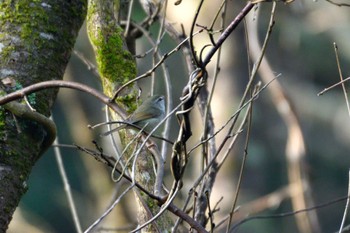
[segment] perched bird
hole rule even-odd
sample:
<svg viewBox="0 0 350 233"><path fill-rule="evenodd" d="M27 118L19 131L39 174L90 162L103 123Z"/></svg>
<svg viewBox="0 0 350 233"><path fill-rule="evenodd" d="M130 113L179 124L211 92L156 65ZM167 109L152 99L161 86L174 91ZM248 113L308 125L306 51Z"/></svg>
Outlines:
<svg viewBox="0 0 350 233"><path fill-rule="evenodd" d="M104 136L129 126L134 125L148 132L152 131L155 126L165 117L165 100L164 96L159 95L155 95L146 99L135 111L131 116L126 119L126 124L123 124L120 126L103 134Z"/></svg>

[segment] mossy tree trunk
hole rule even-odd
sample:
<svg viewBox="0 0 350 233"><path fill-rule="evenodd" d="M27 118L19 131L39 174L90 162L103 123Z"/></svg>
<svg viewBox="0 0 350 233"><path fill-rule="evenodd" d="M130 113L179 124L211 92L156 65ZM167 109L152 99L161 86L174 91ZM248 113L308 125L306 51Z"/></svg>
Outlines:
<svg viewBox="0 0 350 233"><path fill-rule="evenodd" d="M119 1L105 0L107 1L89 0L88 4L87 27L89 38L93 46L96 55L96 59L104 93L108 96L112 97L116 90L121 86L136 77L136 63L132 55L127 48L127 44L132 46L134 38L130 38L126 41L122 27L118 23ZM155 176L153 170L152 155L145 148L137 157L135 176L135 181L141 185L152 194L154 190ZM134 190L138 208L138 221L139 225L144 223L157 214L160 208L155 201L138 190ZM135 107L135 101L137 98L137 90L130 85L117 100L120 105L122 105L126 112L134 111ZM171 221L165 213L153 223L142 229L142 232L165 232L170 231ZM133 139L134 135L120 133L122 144L127 145ZM128 158L132 156L133 151L131 148L127 153L123 154L124 158ZM112 113L113 120L120 120L119 116ZM129 173L132 172L130 167Z"/></svg>
<svg viewBox="0 0 350 233"><path fill-rule="evenodd" d="M4 95L32 84L47 80L62 79L67 64L79 30L85 18L87 2L83 0L74 0L70 1L60 0L35 1L17 0L5 0L0 2L0 94ZM57 90L50 89L27 96L27 104L22 100L13 104L4 105L0 107L0 232L5 232L16 208L22 196L27 190L26 182L33 166L55 136L55 129L43 124L30 114L29 105L36 110L36 114L44 118L49 116L51 107L56 97Z"/></svg>

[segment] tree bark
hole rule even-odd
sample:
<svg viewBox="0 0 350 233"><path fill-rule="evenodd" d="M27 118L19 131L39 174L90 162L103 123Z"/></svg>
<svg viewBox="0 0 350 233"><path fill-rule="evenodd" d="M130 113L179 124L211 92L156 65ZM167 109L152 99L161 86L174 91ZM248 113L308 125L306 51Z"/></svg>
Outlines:
<svg viewBox="0 0 350 233"><path fill-rule="evenodd" d="M81 0L66 1L62 0L35 1L15 0L0 1L0 94L4 95L32 84L48 80L62 79L67 64L79 30L85 18L87 1ZM24 100L7 104L0 107L0 232L5 232L16 208L22 196L27 190L26 182L33 166L50 144L55 136L55 126L48 118L52 104L55 100L58 90L51 89L29 95Z"/></svg>
<svg viewBox="0 0 350 233"><path fill-rule="evenodd" d="M108 96L112 97L117 89L124 84L136 77L136 63L128 48L125 40L123 28L118 23L118 16L119 8L118 1L110 1L88 0L87 31L96 55L96 59L104 93ZM155 176L153 170L152 155L145 147L137 157L136 162L135 181L141 185L152 194L154 190ZM137 220L140 225L146 222L159 212L160 208L154 200L138 190L134 189L136 201L138 208L138 215ZM122 94L117 97L117 103L121 105L126 112L132 112L136 108L137 90L131 84L130 87L125 89ZM169 230L172 225L169 217L163 213L158 219L148 226L143 228L141 232L165 232ZM120 132L121 144L126 145L132 141L136 135ZM136 150L129 147L129 149L122 157L126 160L133 157ZM111 113L113 120L121 120L119 115ZM131 165L128 170L132 174ZM136 39L134 38L127 38L130 40ZM138 144L134 142L133 145Z"/></svg>

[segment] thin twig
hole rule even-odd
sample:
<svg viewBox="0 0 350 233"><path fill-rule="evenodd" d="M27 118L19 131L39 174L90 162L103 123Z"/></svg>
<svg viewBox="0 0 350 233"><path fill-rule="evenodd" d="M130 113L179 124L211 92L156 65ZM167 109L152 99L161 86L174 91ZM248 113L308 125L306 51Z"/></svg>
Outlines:
<svg viewBox="0 0 350 233"><path fill-rule="evenodd" d="M214 214L212 210L211 209L210 202L210 198L209 191L205 191L206 198L206 202L208 209L208 216L210 223L210 233L213 233L214 231L214 226L215 228L213 217L214 219L213 214Z"/></svg>
<svg viewBox="0 0 350 233"><path fill-rule="evenodd" d="M349 198L350 194L350 171L349 169L348 184L348 196L345 207L343 217L339 231L339 233L343 232L343 230L345 222L348 212L349 208L349 204L350 200Z"/></svg>
<svg viewBox="0 0 350 233"><path fill-rule="evenodd" d="M200 0L200 2L196 10L193 20L192 25L191 23L190 36L189 40L190 42L190 49L192 57L192 58L198 68L200 64L197 57L196 52L194 48L193 35L194 37L194 30L199 14L200 11L204 2L204 0Z"/></svg>
<svg viewBox="0 0 350 233"><path fill-rule="evenodd" d="M209 137L213 137L213 132L209 132L214 130L214 124L211 109L211 103L216 85L218 76L220 71L221 47L218 51L217 58L215 65L215 68L213 78L212 85L209 92L210 93L207 101L204 113L204 123L203 136L202 134L203 141L207 139L209 133ZM225 0L220 7L219 11L222 11L221 17L221 29L223 29L225 25L225 14L227 5ZM206 145L206 147L208 147L207 143L206 143L202 145ZM212 154L216 154L214 150ZM212 142L213 145L216 142ZM213 23L212 27L214 25L214 21ZM203 150L205 149L203 146ZM208 157L207 160L209 159Z"/></svg>
<svg viewBox="0 0 350 233"><path fill-rule="evenodd" d="M69 182L64 166L60 149L59 147L54 147L54 152L58 168L59 168L60 176L64 185L64 190L68 201L69 207L70 210L73 217L74 226L75 226L77 232L80 233L82 232L81 226L77 212L76 206L73 197ZM57 145L59 144L58 140L58 136L53 143Z"/></svg>
<svg viewBox="0 0 350 233"><path fill-rule="evenodd" d="M134 152L132 153L131 154L125 162L125 166L123 167L121 172L118 173L120 173L119 177L115 178L114 175L117 168L117 166L122 160L123 155L127 152L134 142L138 140L141 136L141 132L143 131L139 131L128 143L125 147L121 154L120 158L116 161L112 170L111 175L111 179L115 182L119 182L125 173L129 175L130 175L128 171L128 166L131 161L134 157L135 153ZM133 150L136 151L136 147L137 149L136 145Z"/></svg>
<svg viewBox="0 0 350 233"><path fill-rule="evenodd" d="M234 201L233 201L229 215L230 216L228 226L227 224L226 232L228 232L231 226L232 218L233 214L234 214L239 194L244 172L245 166L247 160L248 154L248 146L250 139L251 128L252 122L253 107L253 103L252 101L247 112L246 116L244 118L242 127L246 122L247 121L248 122L247 131L244 149L244 152L242 160L241 166L237 183L236 188L236 192L234 196ZM255 92L259 90L259 86L256 86L256 88ZM253 95L255 94L253 91Z"/></svg>
<svg viewBox="0 0 350 233"><path fill-rule="evenodd" d="M163 0L163 3L159 5L158 4L159 10L159 12L158 16L160 19L160 26L157 39L157 43L153 46L152 45L153 50L152 63L153 67L156 63L156 60L161 58L160 53L161 52L158 52L161 41L165 34L164 30L165 20L166 14L167 0ZM151 81L151 86L150 91L151 89L151 95L154 95L155 83L155 74L153 71ZM166 74L169 79L169 73L167 72L168 73L164 73L165 76ZM164 64L161 66L165 68ZM165 69L163 69L163 71L168 71ZM169 92L168 95L169 96L170 96Z"/></svg>
<svg viewBox="0 0 350 233"><path fill-rule="evenodd" d="M342 70L341 69L340 64L338 51L338 47L336 43L335 42L333 43L336 57L337 66L340 79L341 83L342 81L341 85L343 90L344 96L346 103L347 108L349 116L350 118L350 107L348 98L347 93L344 82L342 82L343 80Z"/></svg>
<svg viewBox="0 0 350 233"><path fill-rule="evenodd" d="M121 154L116 142L115 136L114 134L110 134L109 137L112 147L115 153L115 156L116 160L120 160L121 158ZM107 122L109 122L111 120L110 117L110 113L108 109L109 108L105 108L105 117ZM111 125L109 124L107 125L108 131L111 131L112 129ZM123 169L124 165L122 161L119 161Z"/></svg>
<svg viewBox="0 0 350 233"><path fill-rule="evenodd" d="M73 52L86 66L89 71L93 71L92 72L96 77L100 77L99 73L95 65L91 62L80 52L74 49Z"/></svg>
<svg viewBox="0 0 350 233"><path fill-rule="evenodd" d="M114 202L97 220L84 231L84 233L87 233L94 229L104 218L108 216L108 215L115 207L128 192L133 188L134 188L134 184L131 184Z"/></svg>
<svg viewBox="0 0 350 233"><path fill-rule="evenodd" d="M155 60L162 60L164 61L161 65L162 71L164 76L164 80L166 95L167 104L166 105L166 114L169 114L173 106L172 91L172 86L170 80L170 75L166 65L165 66L165 58L173 53L181 48L182 44L186 42L186 40L182 42L174 49L168 53L162 56L162 53L159 48L161 41L166 33L164 29L166 23L167 23L165 18L166 16L167 4L167 0L164 0L163 4L160 4L159 15L158 15L161 19L161 24L156 43L152 40L149 40L154 50L153 57L153 67L157 65ZM169 138L170 132L170 117L165 121L164 128L162 134L163 138ZM167 159L167 152L168 148L166 142L162 141L161 151L161 155L164 161ZM152 96L154 92L155 82L155 74L156 73L152 72L151 94Z"/></svg>
<svg viewBox="0 0 350 233"><path fill-rule="evenodd" d="M323 203L307 208L294 211L286 212L278 214L268 215L252 216L242 220L237 223L233 226L232 227L229 232L236 232L241 225L250 221L255 220L271 219L282 218L292 216L294 216L298 214L311 211L329 206L348 199L350 198L347 196L339 198L338 198L328 202Z"/></svg>
<svg viewBox="0 0 350 233"><path fill-rule="evenodd" d="M343 6L350 7L350 4L344 3L337 3L331 0L325 0L328 2L334 5L341 7Z"/></svg>
<svg viewBox="0 0 350 233"><path fill-rule="evenodd" d="M350 81L350 77L347 77L347 78L337 83L332 85L332 86L326 88L317 94L319 96L320 96L332 89L342 84L343 83L348 81L349 79Z"/></svg>
<svg viewBox="0 0 350 233"><path fill-rule="evenodd" d="M211 25L210 25L208 30L209 32L209 37L212 44L212 45L216 46L214 45L216 44L213 36L214 29L213 29L218 17L219 17L221 11L221 19L222 19L221 23L221 27L220 31L224 29L223 28L225 18L225 14L227 5L227 1L226 0L222 0L222 1L219 8L216 13L216 14L213 19Z"/></svg>
<svg viewBox="0 0 350 233"><path fill-rule="evenodd" d="M131 21L132 10L134 5L134 0L130 0L128 4L129 5L127 15L126 21L126 25L124 31L124 36L126 39L129 34L129 32Z"/></svg>
<svg viewBox="0 0 350 233"><path fill-rule="evenodd" d="M271 82L266 83L260 90L244 103L240 108L235 111L227 121L227 122L222 125L213 135L205 140L200 142L191 149L188 154L190 154L203 143L207 142L206 141L211 139L219 134L232 120L236 118L239 113L248 106L251 102L256 100L261 92L267 88L275 79L271 80L269 81ZM237 131L236 129L236 132L231 134L227 136L227 139L232 138L230 137L235 136L238 134L242 132L239 130Z"/></svg>

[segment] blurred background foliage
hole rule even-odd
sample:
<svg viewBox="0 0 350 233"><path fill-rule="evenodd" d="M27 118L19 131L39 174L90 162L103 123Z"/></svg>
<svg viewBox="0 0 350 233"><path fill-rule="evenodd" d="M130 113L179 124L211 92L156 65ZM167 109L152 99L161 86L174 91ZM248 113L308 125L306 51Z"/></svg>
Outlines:
<svg viewBox="0 0 350 233"><path fill-rule="evenodd" d="M349 77L350 57L350 7L338 7L325 1L297 0L291 4L277 3L276 21L266 55L275 73L280 75L279 79L292 101L300 119L306 143L306 165L304 169L311 180L311 189L317 205L347 195L350 155L350 121L341 87L337 87L319 98L316 93L339 81L333 45L333 41L338 44L341 64L344 77ZM287 180L285 155L286 127L272 104L268 91L263 91L254 105L254 112L248 159L238 204L243 206L254 199L286 186ZM75 232L53 151L49 149L33 169L28 185L29 189L16 212L8 232ZM107 207L113 199L113 194L123 189L123 183L116 186L110 179L110 170L90 157L73 149L62 148L63 157L83 228L88 227ZM99 137L99 131L91 131L86 126L104 121L104 106L86 94L71 90L61 89L53 111L53 116L58 128L59 142L63 144L76 144L93 149L92 140L97 140L106 152L111 152L108 141ZM243 24L241 24L224 45L222 51L221 68L212 106L216 126L219 127L235 112L248 78L247 54ZM224 200L219 204L221 211L228 212L232 195L235 186L243 153L244 137L242 137L217 179L210 202L214 204L224 195ZM295 221L293 217L252 221L242 226L239 232L296 232ZM198 1L184 1L176 7L169 1L167 18L177 29L182 22L188 33ZM64 79L81 82L100 89L99 81L76 55L72 55ZM178 102L182 87L187 81L188 75L181 56L179 53L167 59L166 63L171 75L174 99ZM323 232L334 232L340 227L345 201L317 210ZM126 199L104 223L105 227L135 223L134 206ZM84 54L87 60L94 61L94 55L83 27L77 40L75 49ZM219 1L206 2L199 19L201 25L208 25L219 5ZM260 15L260 35L262 40L265 34L270 12L271 3L262 3ZM227 22L231 21L241 9L245 2L230 1L227 13ZM290 201L286 199L273 209L263 211L264 215L291 211ZM151 67L151 54L137 60L140 75ZM167 36L163 40L160 47L163 53L170 51L177 44ZM142 54L152 47L142 38L137 41L137 53ZM140 21L145 15L137 1L132 15L134 20ZM203 33L194 39L197 49L208 43L208 37ZM145 97L149 89L148 79L139 83ZM162 80L158 79L156 92L164 93ZM172 119L173 133L172 140L177 132L177 121ZM151 28L153 36L157 36L158 24ZM188 189L185 184L181 196L186 198ZM195 160L191 160L189 166L196 172ZM223 217L219 214L213 219L217 222ZM191 179L191 171L187 171L186 178ZM169 175L167 179L169 186L172 179ZM219 134L218 140L221 140L224 134ZM197 133L195 129L194 138L198 138ZM198 120L198 128L202 127ZM209 72L209 86L211 81Z"/></svg>

